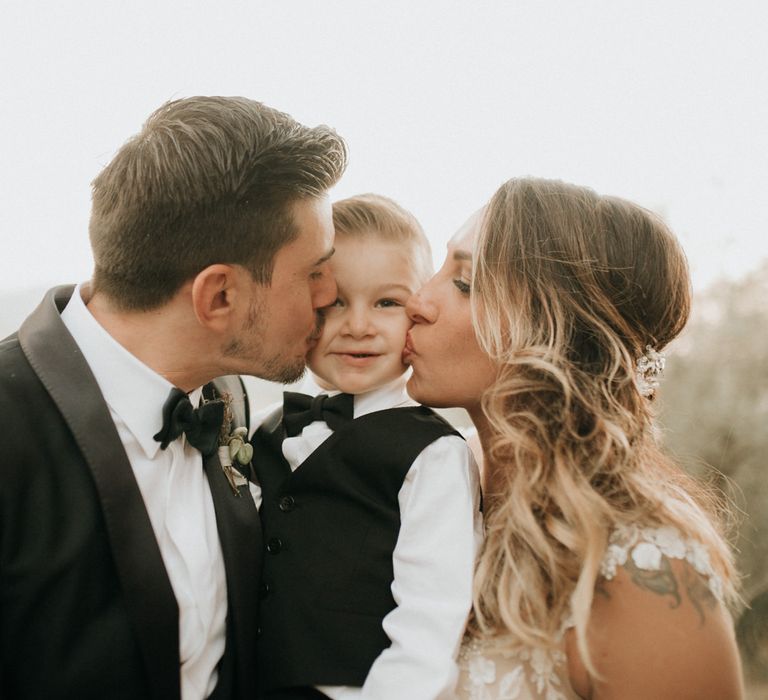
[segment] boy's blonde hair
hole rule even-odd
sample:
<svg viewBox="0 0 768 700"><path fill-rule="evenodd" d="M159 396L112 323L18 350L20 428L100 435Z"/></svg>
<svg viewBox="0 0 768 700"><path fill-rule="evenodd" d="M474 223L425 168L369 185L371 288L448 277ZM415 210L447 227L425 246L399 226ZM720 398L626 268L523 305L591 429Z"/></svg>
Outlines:
<svg viewBox="0 0 768 700"><path fill-rule="evenodd" d="M413 252L412 263L421 283L426 282L433 273L432 255L430 245L419 222L413 215L390 198L376 194L369 193L353 196L333 203L333 220L337 238L361 238L365 236L375 236L382 240L411 245Z"/></svg>

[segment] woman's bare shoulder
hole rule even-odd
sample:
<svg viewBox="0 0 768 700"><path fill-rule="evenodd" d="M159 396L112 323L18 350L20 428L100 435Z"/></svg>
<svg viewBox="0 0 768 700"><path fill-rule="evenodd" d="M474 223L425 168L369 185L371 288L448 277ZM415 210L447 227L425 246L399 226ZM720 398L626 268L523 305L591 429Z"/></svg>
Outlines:
<svg viewBox="0 0 768 700"><path fill-rule="evenodd" d="M635 539L630 545L621 542L606 554L602 577L596 590L588 628L588 641L593 662L601 679L590 678L577 652L575 634L571 629L566 638L569 669L575 689L583 696L598 700L648 698L681 700L687 698L728 700L742 697L741 670L731 618L720 598L719 580L712 571L706 553L697 542L674 536L670 529L659 529Z"/></svg>

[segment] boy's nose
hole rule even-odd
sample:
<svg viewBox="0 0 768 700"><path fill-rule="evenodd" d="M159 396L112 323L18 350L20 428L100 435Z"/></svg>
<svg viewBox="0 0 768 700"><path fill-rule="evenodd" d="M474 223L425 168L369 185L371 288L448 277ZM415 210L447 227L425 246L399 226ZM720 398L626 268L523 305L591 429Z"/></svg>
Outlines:
<svg viewBox="0 0 768 700"><path fill-rule="evenodd" d="M361 309L350 309L347 315L346 322L347 332L354 337L363 337L374 334L370 317L366 311Z"/></svg>
<svg viewBox="0 0 768 700"><path fill-rule="evenodd" d="M429 299L425 293L426 289L422 289L410 296L406 304L406 312L409 318L415 323L433 323L437 316L437 308Z"/></svg>

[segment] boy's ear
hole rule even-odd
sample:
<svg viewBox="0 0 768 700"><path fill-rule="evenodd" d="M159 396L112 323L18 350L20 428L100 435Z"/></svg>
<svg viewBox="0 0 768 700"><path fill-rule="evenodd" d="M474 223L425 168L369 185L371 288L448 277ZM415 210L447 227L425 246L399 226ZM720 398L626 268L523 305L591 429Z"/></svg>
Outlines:
<svg viewBox="0 0 768 700"><path fill-rule="evenodd" d="M199 323L212 331L221 332L225 331L233 321L237 305L243 296L241 273L237 266L222 264L214 264L205 268L197 274L192 283L191 294L193 311Z"/></svg>

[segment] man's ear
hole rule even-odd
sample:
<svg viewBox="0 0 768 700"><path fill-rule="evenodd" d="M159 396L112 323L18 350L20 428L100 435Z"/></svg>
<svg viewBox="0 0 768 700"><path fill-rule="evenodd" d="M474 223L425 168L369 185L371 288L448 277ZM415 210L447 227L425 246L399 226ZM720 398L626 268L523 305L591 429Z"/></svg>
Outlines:
<svg viewBox="0 0 768 700"><path fill-rule="evenodd" d="M238 304L244 296L243 283L243 271L239 266L222 264L214 264L205 268L197 274L192 283L191 293L193 310L198 322L205 327L213 331L220 332L226 331L235 318Z"/></svg>

